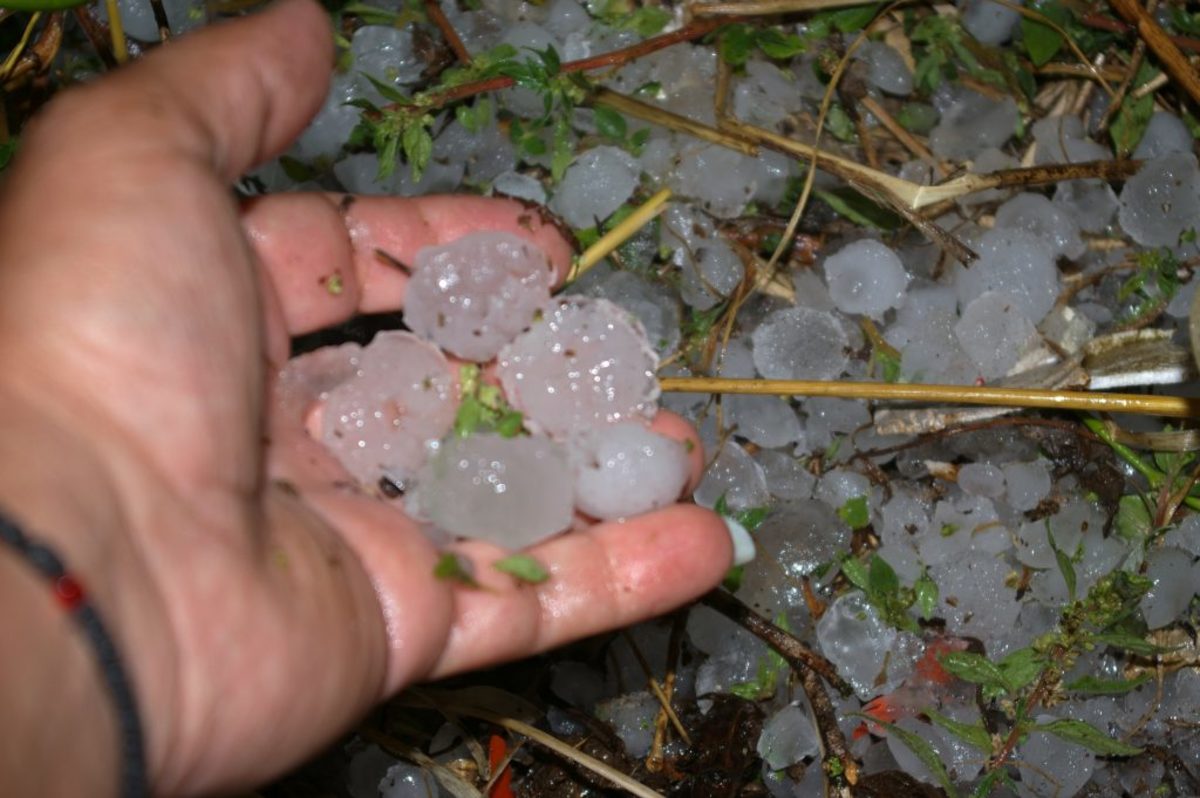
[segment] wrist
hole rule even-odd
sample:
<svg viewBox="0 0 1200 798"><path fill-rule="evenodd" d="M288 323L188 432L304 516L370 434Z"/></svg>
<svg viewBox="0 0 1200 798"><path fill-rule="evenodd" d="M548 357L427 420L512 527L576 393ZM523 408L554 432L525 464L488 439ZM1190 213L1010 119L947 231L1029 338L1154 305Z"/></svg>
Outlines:
<svg viewBox="0 0 1200 798"><path fill-rule="evenodd" d="M153 633L164 626L151 623L157 605L146 600L148 581L129 536L125 535L127 515L105 462L97 456L95 444L54 419L51 412L35 411L8 396L0 396L0 510L30 537L55 553L82 589L89 605L101 618L141 713L148 755L152 754L150 719L145 713L156 699L146 691L152 672L162 682L161 636ZM18 794L71 794L116 792L121 778L121 720L95 644L80 625L78 616L55 600L54 585L30 563L6 546L0 546L0 603L3 635L22 642L5 668L5 678L0 684L0 704L9 704L14 712L0 711L7 738L21 742L6 749L13 761L0 762L0 782L30 783L31 788Z"/></svg>

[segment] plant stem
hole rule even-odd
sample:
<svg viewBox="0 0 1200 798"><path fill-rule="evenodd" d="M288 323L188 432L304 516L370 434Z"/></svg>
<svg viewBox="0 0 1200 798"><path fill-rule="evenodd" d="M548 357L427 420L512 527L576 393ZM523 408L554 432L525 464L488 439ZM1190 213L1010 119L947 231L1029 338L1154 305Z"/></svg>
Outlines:
<svg viewBox="0 0 1200 798"><path fill-rule="evenodd" d="M1200 400L1186 397L1056 390L954 385L906 384L841 381L765 380L702 377L667 377L660 380L663 391L791 396L824 396L855 399L954 403L1011 407L1132 413L1187 418L1200 418Z"/></svg>

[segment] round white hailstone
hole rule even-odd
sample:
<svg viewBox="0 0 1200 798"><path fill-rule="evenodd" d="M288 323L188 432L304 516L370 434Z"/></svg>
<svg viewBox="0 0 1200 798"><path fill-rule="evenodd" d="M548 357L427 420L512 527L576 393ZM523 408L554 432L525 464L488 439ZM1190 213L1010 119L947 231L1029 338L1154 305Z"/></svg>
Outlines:
<svg viewBox="0 0 1200 798"><path fill-rule="evenodd" d="M1005 43L1012 37L1012 31L1020 16L1018 10L989 0L966 0L960 4L962 25L970 34L984 44L993 46Z"/></svg>
<svg viewBox="0 0 1200 798"><path fill-rule="evenodd" d="M389 768L377 787L377 795L381 798L422 798L439 794L440 788L436 779L432 772L424 768L401 762Z"/></svg>
<svg viewBox="0 0 1200 798"><path fill-rule="evenodd" d="M752 333L754 363L760 374L767 379L801 379L824 380L836 378L847 367L849 341L846 331L834 314L803 307L795 307L774 311Z"/></svg>
<svg viewBox="0 0 1200 798"><path fill-rule="evenodd" d="M733 96L733 110L736 117L750 124L775 129L791 114L800 112L804 109L803 98L796 90L796 82L794 77L768 62L752 58L745 64L745 76L737 80Z"/></svg>
<svg viewBox="0 0 1200 798"><path fill-rule="evenodd" d="M639 691L603 701L597 704L594 711L596 717L610 724L617 735L623 742L627 755L634 759L640 759L649 753L654 737L654 719L661 708L659 700L648 691Z"/></svg>
<svg viewBox="0 0 1200 798"><path fill-rule="evenodd" d="M492 189L493 193L525 200L540 205L545 203L546 197L545 190L540 181L531 176L520 174L514 171L507 171L497 176L492 183Z"/></svg>
<svg viewBox="0 0 1200 798"><path fill-rule="evenodd" d="M1004 472L999 468L988 463L969 463L960 467L958 471L958 484L963 491L970 495L982 496L993 499L997 499L1004 494L1005 490Z"/></svg>
<svg viewBox="0 0 1200 798"><path fill-rule="evenodd" d="M783 501L772 508L770 513L754 534L758 557L745 566L742 582L737 591L738 597L768 617L776 617L781 613L790 614L805 607L802 578L813 576L822 565L834 559L842 548L849 544L851 530L825 503L811 500Z"/></svg>
<svg viewBox="0 0 1200 798"><path fill-rule="evenodd" d="M628 153L617 147L605 145L592 148L579 155L566 170L551 201L550 208L574 228L593 228L607 218L632 196L639 183L637 163Z"/></svg>
<svg viewBox="0 0 1200 798"><path fill-rule="evenodd" d="M718 145L701 143L686 146L681 153L675 171L668 179L668 184L677 194L690 198L717 218L736 218L760 191L760 183L769 178L757 158L740 153Z"/></svg>
<svg viewBox="0 0 1200 798"><path fill-rule="evenodd" d="M1018 748L1013 760L1017 766L1021 779L1016 784L1018 798L1043 798L1047 796L1073 796L1080 792L1091 777L1096 767L1096 754L1084 747L1065 740L1053 734L1035 732ZM1036 725L1044 725L1060 719L1050 715L1041 715L1036 718Z"/></svg>
<svg viewBox="0 0 1200 798"><path fill-rule="evenodd" d="M1118 218L1122 228L1136 241L1145 246L1175 246L1184 232L1200 228L1200 172L1195 155L1188 153L1168 155L1145 163L1134 176L1127 181L1120 195Z"/></svg>
<svg viewBox="0 0 1200 798"><path fill-rule="evenodd" d="M1086 137L1081 120L1076 116L1050 116L1038 121L1032 128L1033 137L1037 145L1034 162L1038 164L1080 162L1110 159L1113 155L1107 147Z"/></svg>
<svg viewBox="0 0 1200 798"><path fill-rule="evenodd" d="M385 476L397 483L405 483L426 459L426 442L442 437L451 428L457 408L457 392L451 368L440 350L414 335L402 332L382 332L362 350L355 375L328 392L321 423L322 442L334 453L353 476L364 484L375 485Z"/></svg>
<svg viewBox="0 0 1200 798"><path fill-rule="evenodd" d="M411 26L400 29L389 25L368 25L360 28L353 35L351 47L355 71L372 77L384 84L398 87L419 80L426 67L425 63L417 54L414 47ZM373 101L381 102L386 100L371 83L364 78L360 83L363 94Z"/></svg>
<svg viewBox="0 0 1200 798"><path fill-rule="evenodd" d="M826 473L819 481L814 493L814 498L824 503L833 510L837 511L846 505L850 500L860 497L869 497L871 492L868 478L856 472L841 468L837 468Z"/></svg>
<svg viewBox="0 0 1200 798"><path fill-rule="evenodd" d="M988 290L1007 295L1012 301L1014 309L1036 325L1043 319L1053 306L1059 291L1059 276L1051 248L1040 239L1025 231L993 229L986 232L975 246L979 259L969 267L957 266L956 288L960 303L965 306Z"/></svg>
<svg viewBox="0 0 1200 798"><path fill-rule="evenodd" d="M1056 257L1079 258L1086 250L1077 220L1043 195L1030 193L1021 193L1010 199L997 209L994 225L999 228L1027 230L1050 245Z"/></svg>
<svg viewBox="0 0 1200 798"><path fill-rule="evenodd" d="M853 58L866 62L868 66L867 81L880 90L888 94L903 96L911 94L913 87L913 74L899 53L892 47L882 42L866 42L855 51Z"/></svg>
<svg viewBox="0 0 1200 798"><path fill-rule="evenodd" d="M860 240L847 245L825 260L824 269L831 297L838 309L846 313L862 314L879 320L888 309L899 307L903 304L908 283L910 279L900 259L889 247L875 240Z"/></svg>
<svg viewBox="0 0 1200 798"><path fill-rule="evenodd" d="M763 449L753 455L763 470L770 493L778 499L791 500L800 500L809 499L812 495L816 479L801 463L796 457L769 449Z"/></svg>
<svg viewBox="0 0 1200 798"><path fill-rule="evenodd" d="M889 665L887 656L897 637L897 632L883 620L861 592L845 593L832 603L816 624L816 637L823 653L835 665L839 674L849 682L860 699L866 700L879 692L879 678Z"/></svg>
<svg viewBox="0 0 1200 798"><path fill-rule="evenodd" d="M405 321L413 331L461 358L482 362L491 360L505 344L530 326L541 305L549 298L555 272L546 257L532 242L508 233L481 232L470 234L444 245L424 248L417 253L413 273L407 287Z"/></svg>
<svg viewBox="0 0 1200 798"><path fill-rule="evenodd" d="M990 380L1005 376L1024 354L1039 344L1040 339L1033 324L1015 308L1012 299L1007 295L988 291L971 301L963 310L962 318L953 328L962 348L972 359L985 379Z"/></svg>
<svg viewBox="0 0 1200 798"><path fill-rule="evenodd" d="M296 141L296 154L302 159L333 158L339 153L361 118L361 109L347 103L361 92L353 76L337 76L333 80L325 102L305 130Z"/></svg>
<svg viewBox="0 0 1200 798"><path fill-rule="evenodd" d="M1139 160L1149 160L1172 154L1192 152L1193 138L1182 120L1168 112L1154 112L1139 143L1135 149L1132 157Z"/></svg>
<svg viewBox="0 0 1200 798"><path fill-rule="evenodd" d="M544 308L542 319L500 351L496 371L510 403L523 412L531 425L558 437L605 423L654 417L659 390L656 374L657 358L639 323L625 311L607 300L567 295L552 299Z"/></svg>
<svg viewBox="0 0 1200 798"><path fill-rule="evenodd" d="M416 487L406 502L406 509L417 517L431 522L447 532L462 537L486 540L509 549L519 549L531 545L569 528L573 518L573 486L565 450L560 444L541 436L505 438L494 434L474 434L466 437L452 437L443 442L417 474Z"/></svg>
<svg viewBox="0 0 1200 798"><path fill-rule="evenodd" d="M1015 101L1009 96L999 102L967 88L947 86L939 89L934 99L941 114L940 120L929 136L929 147L938 157L957 160L972 158L986 149L1003 145L1015 132L1019 114Z"/></svg>
<svg viewBox="0 0 1200 798"><path fill-rule="evenodd" d="M769 503L770 496L762 467L735 441L726 441L708 467L701 482L693 493L694 502L710 509L724 496L727 506L734 511L763 506Z"/></svg>
<svg viewBox="0 0 1200 798"><path fill-rule="evenodd" d="M816 730L816 724L808 711L797 703L791 703L769 717L764 722L756 748L766 765L773 770L781 770L820 752L820 744Z"/></svg>
<svg viewBox="0 0 1200 798"><path fill-rule="evenodd" d="M1119 203L1116 194L1107 182L1098 180L1075 180L1058 183L1052 200L1055 205L1061 207L1074 217L1084 232L1101 233L1105 231L1117 210Z"/></svg>
<svg viewBox="0 0 1200 798"><path fill-rule="evenodd" d="M681 335L680 330L681 315L677 296L660 284L651 282L630 271L616 271L585 293L609 300L625 309L640 321L650 342L661 357L670 354L678 347Z"/></svg>
<svg viewBox="0 0 1200 798"><path fill-rule="evenodd" d="M770 448L775 448L799 441L803 435L803 429L795 411L786 400L771 396L730 395L724 398L723 403L727 423L735 427L738 435L759 446Z"/></svg>
<svg viewBox="0 0 1200 798"><path fill-rule="evenodd" d="M602 520L633 516L673 504L678 499L689 476L688 452L683 443L652 432L639 422L624 422L586 431L570 442L572 464L575 475L575 505L583 513Z"/></svg>
<svg viewBox="0 0 1200 798"><path fill-rule="evenodd" d="M1197 589L1197 584L1194 580L1192 554L1178 548L1171 547L1154 550L1146 555L1146 576L1154 582L1153 586L1140 603L1148 627L1155 630L1172 622L1186 609Z"/></svg>

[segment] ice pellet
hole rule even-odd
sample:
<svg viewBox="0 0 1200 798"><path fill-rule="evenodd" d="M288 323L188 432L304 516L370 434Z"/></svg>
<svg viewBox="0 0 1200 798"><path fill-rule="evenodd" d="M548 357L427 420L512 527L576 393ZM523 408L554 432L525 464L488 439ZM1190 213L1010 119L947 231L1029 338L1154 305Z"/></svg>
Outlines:
<svg viewBox="0 0 1200 798"><path fill-rule="evenodd" d="M538 310L549 298L555 272L546 257L533 243L509 233L482 232L467 235L445 245L423 248L416 254L414 271L407 287L405 321L413 331L463 359L485 362L492 359L505 344L531 325Z"/></svg>
<svg viewBox="0 0 1200 798"><path fill-rule="evenodd" d="M803 307L795 307L774 311L752 333L754 362L760 374L769 379L792 379L823 380L832 379L840 375L849 362L848 352L849 340L845 330L834 314Z"/></svg>
<svg viewBox="0 0 1200 798"><path fill-rule="evenodd" d="M1174 620L1188 605L1197 589L1196 572L1193 567L1191 554L1178 548L1168 547L1152 551L1146 555L1146 576L1155 583L1140 605L1147 624L1151 629L1161 628Z"/></svg>
<svg viewBox="0 0 1200 798"><path fill-rule="evenodd" d="M1160 111L1153 114L1144 132L1141 140L1133 152L1133 158L1141 160L1150 160L1172 154L1191 153L1195 142L1183 121L1173 114Z"/></svg>
<svg viewBox="0 0 1200 798"><path fill-rule="evenodd" d="M629 154L617 147L603 145L584 151L567 169L551 201L550 207L574 228L590 228L605 220L629 198L638 185L637 164Z"/></svg>
<svg viewBox="0 0 1200 798"><path fill-rule="evenodd" d="M798 703L792 703L782 708L765 720L757 745L757 751L768 767L774 770L781 770L820 752L820 743L817 735L815 722L806 708Z"/></svg>
<svg viewBox="0 0 1200 798"><path fill-rule="evenodd" d="M1127 181L1120 195L1119 222L1126 233L1139 243L1148 246L1175 246L1184 232L1200 228L1200 172L1195 155L1190 153L1171 154L1145 163L1134 176Z"/></svg>
<svg viewBox="0 0 1200 798"><path fill-rule="evenodd" d="M426 442L438 439L449 430L457 409L457 390L448 362L437 348L408 332L382 332L361 351L355 375L328 391L321 422L321 439L356 479L367 485L376 485L384 476L402 485L426 459Z"/></svg>
<svg viewBox="0 0 1200 798"><path fill-rule="evenodd" d="M1019 117L1015 101L1009 96L998 102L968 88L945 85L935 96L935 104L941 113L941 119L929 136L930 148L938 157L952 159L969 159L991 147L999 147L1014 134Z"/></svg>
<svg viewBox="0 0 1200 798"><path fill-rule="evenodd" d="M1050 246L1055 257L1079 258L1086 250L1077 220L1041 194L1021 193L1010 199L997 209L994 225L999 228L1025 230L1037 236Z"/></svg>
<svg viewBox="0 0 1200 798"><path fill-rule="evenodd" d="M565 295L552 300L544 307L543 318L501 350L496 371L510 403L526 414L528 421L555 436L601 424L654 416L659 391L656 377L657 359L639 323L625 311L607 300Z"/></svg>
<svg viewBox="0 0 1200 798"><path fill-rule="evenodd" d="M579 510L598 519L613 519L635 515L672 504L678 499L689 475L688 453L683 444L653 432L638 422L625 422L585 431L571 442L572 463L575 473L576 505Z"/></svg>
<svg viewBox="0 0 1200 798"><path fill-rule="evenodd" d="M462 537L487 540L510 550L529 546L568 528L573 518L573 482L564 448L550 439L539 436L505 438L495 434L477 433L464 438L452 437L444 441L417 475L415 490L409 494L405 509L449 533Z"/></svg>
<svg viewBox="0 0 1200 798"><path fill-rule="evenodd" d="M977 245L978 260L969 267L957 267L958 276L956 287L960 301L964 306L987 291L994 291L1012 298L1013 308L1034 324L1040 322L1053 306L1059 292L1059 277L1051 248L1040 239L1025 231L994 229L984 233Z"/></svg>
<svg viewBox="0 0 1200 798"><path fill-rule="evenodd" d="M868 239L854 242L842 248L825 261L824 268L831 298L839 310L848 313L862 314L879 320L888 309L899 307L903 302L906 288L910 279L899 258L890 248L880 242Z"/></svg>
<svg viewBox="0 0 1200 798"><path fill-rule="evenodd" d="M1035 326L1014 306L1013 300L1008 295L988 291L971 301L963 310L962 317L954 328L959 343L976 364L982 377L992 380L1006 375L1025 353L1038 345L1039 339Z"/></svg>

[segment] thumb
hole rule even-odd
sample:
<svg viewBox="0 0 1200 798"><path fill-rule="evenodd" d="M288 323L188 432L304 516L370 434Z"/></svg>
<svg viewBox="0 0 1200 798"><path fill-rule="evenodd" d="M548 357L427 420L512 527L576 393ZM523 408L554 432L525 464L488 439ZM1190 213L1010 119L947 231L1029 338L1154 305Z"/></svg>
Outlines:
<svg viewBox="0 0 1200 798"><path fill-rule="evenodd" d="M241 20L218 24L170 42L143 59L86 88L65 93L37 131L36 144L102 153L116 163L138 162L157 154L207 163L226 183L285 149L319 108L327 89L333 54L330 20L313 0L281 0L262 12Z"/></svg>

